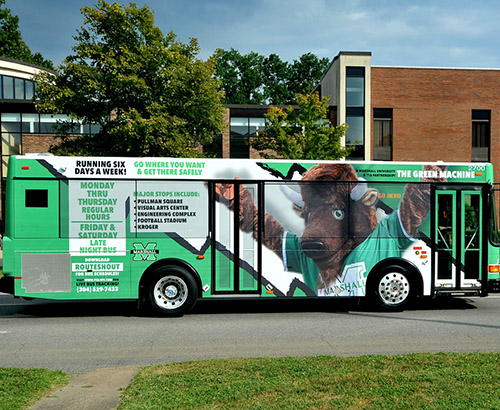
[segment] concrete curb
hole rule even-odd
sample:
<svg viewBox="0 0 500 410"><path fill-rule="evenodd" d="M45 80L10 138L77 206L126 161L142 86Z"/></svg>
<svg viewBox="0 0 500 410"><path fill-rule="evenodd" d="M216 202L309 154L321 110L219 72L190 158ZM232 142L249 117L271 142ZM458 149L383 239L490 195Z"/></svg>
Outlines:
<svg viewBox="0 0 500 410"><path fill-rule="evenodd" d="M113 410L117 408L120 402L122 390L126 388L139 370L139 366L126 366L128 367L108 368L99 369L89 373L74 377L67 386L60 389L42 400L32 407L32 410L65 410L69 409L90 410Z"/></svg>

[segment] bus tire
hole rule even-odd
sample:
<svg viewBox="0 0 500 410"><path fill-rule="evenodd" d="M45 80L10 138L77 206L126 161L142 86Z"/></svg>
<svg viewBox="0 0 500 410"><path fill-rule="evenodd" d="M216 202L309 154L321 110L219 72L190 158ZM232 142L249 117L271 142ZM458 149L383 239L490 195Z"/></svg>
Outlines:
<svg viewBox="0 0 500 410"><path fill-rule="evenodd" d="M196 282L192 275L182 268L175 266L165 266L157 269L153 272L148 283L147 296L147 300L150 307L154 312L163 316L180 316L189 311L194 305L197 299L198 291L198 287Z"/></svg>
<svg viewBox="0 0 500 410"><path fill-rule="evenodd" d="M416 298L417 288L415 282L408 270L400 266L392 265L383 268L375 273L369 284L369 296L372 302L378 307L387 311L397 311L402 310L407 307Z"/></svg>

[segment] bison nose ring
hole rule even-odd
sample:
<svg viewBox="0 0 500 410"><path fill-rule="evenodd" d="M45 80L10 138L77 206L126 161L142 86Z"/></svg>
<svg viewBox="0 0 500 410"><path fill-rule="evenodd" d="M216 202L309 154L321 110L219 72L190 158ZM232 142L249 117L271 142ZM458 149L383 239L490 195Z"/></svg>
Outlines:
<svg viewBox="0 0 500 410"><path fill-rule="evenodd" d="M320 257L324 255L327 249L326 245L323 242L319 241L302 241L301 243L301 247L303 251L306 256L312 258L316 258Z"/></svg>

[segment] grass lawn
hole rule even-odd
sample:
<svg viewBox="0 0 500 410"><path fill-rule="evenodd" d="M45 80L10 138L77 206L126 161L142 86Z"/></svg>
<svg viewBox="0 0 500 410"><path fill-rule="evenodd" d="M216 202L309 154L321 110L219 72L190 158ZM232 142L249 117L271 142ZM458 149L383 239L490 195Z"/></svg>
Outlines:
<svg viewBox="0 0 500 410"><path fill-rule="evenodd" d="M3 410L9 410L26 409L42 398L48 395L58 387L68 383L69 377L62 372L43 369L0 368L0 408Z"/></svg>
<svg viewBox="0 0 500 410"><path fill-rule="evenodd" d="M360 409L500 409L500 353L484 354L444 354L414 354L399 356L323 357L293 358L232 359L187 362L143 368L124 393L119 410L146 409Z"/></svg>
<svg viewBox="0 0 500 410"><path fill-rule="evenodd" d="M187 362L147 367L143 368L124 392L119 410L146 409L376 409L500 409L500 353L443 354L413 354L400 356L322 357L293 358L229 359ZM42 397L50 394L57 387L66 384L69 377L63 373L40 369L20 369L0 368L0 406L1 410L26 409Z"/></svg>

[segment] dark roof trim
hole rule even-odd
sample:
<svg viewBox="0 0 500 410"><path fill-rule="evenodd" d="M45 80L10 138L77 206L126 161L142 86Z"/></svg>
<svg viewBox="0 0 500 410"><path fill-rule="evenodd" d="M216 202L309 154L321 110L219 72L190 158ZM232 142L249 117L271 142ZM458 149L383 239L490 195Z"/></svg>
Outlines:
<svg viewBox="0 0 500 410"><path fill-rule="evenodd" d="M339 58L341 57L339 56L372 56L372 54L371 52L367 52L345 51L340 51L338 55L332 60L332 63Z"/></svg>

